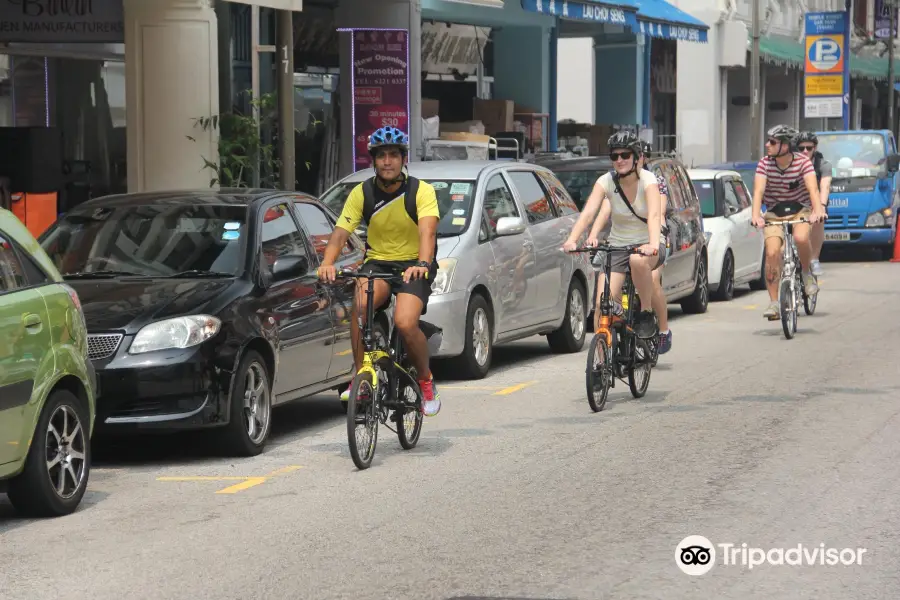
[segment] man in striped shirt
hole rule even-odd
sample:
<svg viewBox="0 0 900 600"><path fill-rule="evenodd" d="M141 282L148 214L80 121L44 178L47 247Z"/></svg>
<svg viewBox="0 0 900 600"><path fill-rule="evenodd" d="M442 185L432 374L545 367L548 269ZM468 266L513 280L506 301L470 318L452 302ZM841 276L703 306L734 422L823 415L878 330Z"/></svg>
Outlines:
<svg viewBox="0 0 900 600"><path fill-rule="evenodd" d="M824 211L819 201L818 184L814 167L805 155L791 151L794 139L799 133L795 128L779 124L768 131L765 156L758 163L755 176L752 213L754 226L765 227L765 267L766 283L770 298L770 303L763 316L773 321L781 318L778 300L778 287L781 276L783 233L780 221L806 218L813 224L824 218ZM812 255L812 246L810 242L810 224L804 223L793 226L793 235L800 258L807 293L814 294L818 291L818 285L810 270ZM780 217L774 214L776 207L785 208L788 204L799 210L786 211L793 214ZM764 219L761 213L763 203L768 208Z"/></svg>

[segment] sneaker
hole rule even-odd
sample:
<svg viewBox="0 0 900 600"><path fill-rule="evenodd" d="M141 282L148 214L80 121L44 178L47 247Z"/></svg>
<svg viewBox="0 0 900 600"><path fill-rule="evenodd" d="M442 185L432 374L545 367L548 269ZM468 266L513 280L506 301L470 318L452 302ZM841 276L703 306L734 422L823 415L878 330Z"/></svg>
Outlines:
<svg viewBox="0 0 900 600"><path fill-rule="evenodd" d="M815 275L812 273L804 273L804 285L807 296L812 296L818 293L819 289L816 279Z"/></svg>
<svg viewBox="0 0 900 600"><path fill-rule="evenodd" d="M350 387L349 387L343 391L340 395L340 400L343 402L347 402L349 401L350 391Z"/></svg>
<svg viewBox="0 0 900 600"><path fill-rule="evenodd" d="M643 311L636 317L635 321L634 332L640 337L644 339L652 338L658 335L658 327L655 315L652 311Z"/></svg>
<svg viewBox="0 0 900 600"><path fill-rule="evenodd" d="M672 344L672 333L670 329L664 333L660 332L658 339L658 354L664 354L671 350Z"/></svg>
<svg viewBox="0 0 900 600"><path fill-rule="evenodd" d="M425 416L434 416L438 414L441 408L440 396L432 379L426 380L420 380L419 384L422 391L424 401L422 409Z"/></svg>
<svg viewBox="0 0 900 600"><path fill-rule="evenodd" d="M812 260L810 265L811 269L811 273L817 277L822 276L824 272L820 262L818 259Z"/></svg>
<svg viewBox="0 0 900 600"><path fill-rule="evenodd" d="M763 314L764 317L770 320L776 320L780 318L780 307L778 302L771 302L770 304Z"/></svg>

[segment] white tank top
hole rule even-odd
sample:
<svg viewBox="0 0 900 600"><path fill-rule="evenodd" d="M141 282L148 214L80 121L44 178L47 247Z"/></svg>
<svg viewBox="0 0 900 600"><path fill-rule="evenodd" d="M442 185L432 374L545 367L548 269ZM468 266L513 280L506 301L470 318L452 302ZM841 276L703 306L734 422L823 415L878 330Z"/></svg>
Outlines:
<svg viewBox="0 0 900 600"><path fill-rule="evenodd" d="M600 177L599 182L605 191L611 205L611 228L607 243L616 246L632 245L649 243L648 225L636 217L631 211L625 201L616 191L612 176L609 172ZM659 186L654 174L642 168L639 172L639 180L637 188L637 194L632 205L636 214L646 219L648 214L645 190L648 186Z"/></svg>

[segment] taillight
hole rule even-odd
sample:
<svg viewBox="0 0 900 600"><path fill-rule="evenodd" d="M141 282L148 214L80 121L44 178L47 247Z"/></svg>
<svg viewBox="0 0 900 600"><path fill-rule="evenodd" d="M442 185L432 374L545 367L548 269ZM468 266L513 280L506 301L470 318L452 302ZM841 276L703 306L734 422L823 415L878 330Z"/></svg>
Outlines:
<svg viewBox="0 0 900 600"><path fill-rule="evenodd" d="M82 305L79 297L77 293L74 289L67 285L63 284L62 287L65 288L73 302L77 310L82 311Z"/></svg>

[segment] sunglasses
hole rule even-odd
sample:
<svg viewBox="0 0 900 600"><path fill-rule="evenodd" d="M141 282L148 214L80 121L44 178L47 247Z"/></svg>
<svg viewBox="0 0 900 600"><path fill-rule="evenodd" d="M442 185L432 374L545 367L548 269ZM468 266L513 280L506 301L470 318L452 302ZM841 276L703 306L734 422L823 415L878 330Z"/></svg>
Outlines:
<svg viewBox="0 0 900 600"><path fill-rule="evenodd" d="M610 158L613 162L620 160L618 159L628 160L632 158L634 152L627 151L622 152L612 152L609 154Z"/></svg>
<svg viewBox="0 0 900 600"><path fill-rule="evenodd" d="M815 146L811 145L802 145L798 147L801 152L815 151Z"/></svg>
<svg viewBox="0 0 900 600"><path fill-rule="evenodd" d="M778 145L780 142L778 140L772 139L768 139L766 143L768 145L772 145L770 146Z"/></svg>

